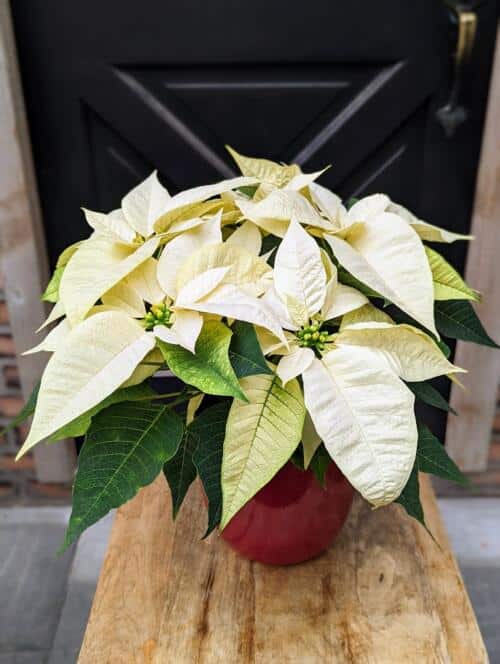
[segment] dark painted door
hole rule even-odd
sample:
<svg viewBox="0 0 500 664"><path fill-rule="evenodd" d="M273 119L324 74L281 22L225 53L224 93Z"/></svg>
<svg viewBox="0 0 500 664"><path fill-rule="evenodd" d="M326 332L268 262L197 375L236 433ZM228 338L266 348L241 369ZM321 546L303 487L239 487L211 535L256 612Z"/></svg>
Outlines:
<svg viewBox="0 0 500 664"><path fill-rule="evenodd" d="M384 191L429 221L462 232L468 228L496 25L496 0L485 0L478 8L478 32L472 60L461 92L470 117L449 140L435 118L449 91L454 33L442 0L393 0L334 2L330 0L288 1L186 0L90 0L66 3L59 0L14 0L12 7L51 261L69 243L88 233L79 206L107 210L116 207L122 195L155 167L171 191L231 176L235 170L223 146L227 142L243 153L299 162L307 171L333 164L322 181L344 196ZM460 264L463 249L452 249L452 258Z"/></svg>

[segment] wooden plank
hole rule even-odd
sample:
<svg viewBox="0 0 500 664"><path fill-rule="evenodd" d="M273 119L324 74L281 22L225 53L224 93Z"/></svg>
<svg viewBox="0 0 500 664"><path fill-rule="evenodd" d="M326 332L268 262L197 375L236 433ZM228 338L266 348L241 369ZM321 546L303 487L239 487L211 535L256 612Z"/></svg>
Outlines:
<svg viewBox="0 0 500 664"><path fill-rule="evenodd" d="M35 331L46 316L45 306L40 300L40 295L48 278L48 266L42 228L40 211L18 67L8 0L0 0L0 191L1 267L5 280L5 290L11 328L16 348L23 394L27 398L40 376L47 360L43 353L22 357L20 353L38 343ZM43 482L68 482L72 480L75 458L74 443L67 441L54 446L38 446L34 452L38 479Z"/></svg>
<svg viewBox="0 0 500 664"><path fill-rule="evenodd" d="M476 238L471 244L468 254L466 272L466 280L483 294L484 301L476 308L487 330L496 340L500 340L500 271L498 267L500 252L500 36L497 40L477 184L471 231ZM454 363L466 368L469 373L461 378L465 386L465 391L453 384L451 392L451 406L460 413L458 418L452 416L448 418L446 442L447 451L464 471L480 471L486 469L496 402L497 389L500 377L500 352L494 349L458 342Z"/></svg>
<svg viewBox="0 0 500 664"><path fill-rule="evenodd" d="M480 633L442 524L430 482L424 477L422 483L423 501L431 530L440 544L439 548L420 526L407 517L397 504L374 512L358 498L342 534L328 552L314 561L283 569L249 562L235 554L216 534L201 542L206 517L199 488L194 485L175 525L171 522L169 493L162 477L153 484L140 492L139 496L118 511L79 659L80 664L113 663L211 663L266 664L270 662L312 664L330 662L341 664L386 664L390 662L480 664L488 661Z"/></svg>

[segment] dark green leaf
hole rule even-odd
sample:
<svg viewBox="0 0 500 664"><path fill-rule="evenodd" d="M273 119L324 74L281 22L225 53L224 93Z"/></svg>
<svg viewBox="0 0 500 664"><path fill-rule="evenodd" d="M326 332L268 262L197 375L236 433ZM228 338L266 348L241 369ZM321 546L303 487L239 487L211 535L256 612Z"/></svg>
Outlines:
<svg viewBox="0 0 500 664"><path fill-rule="evenodd" d="M338 278L339 282L345 285L350 286L356 289L368 297L383 299L381 295L376 292L366 285L361 282L344 269L342 266L338 266Z"/></svg>
<svg viewBox="0 0 500 664"><path fill-rule="evenodd" d="M34 413L40 387L40 382L39 380L33 389L27 401L21 410L0 432L0 436L5 434L8 431L14 428L23 422Z"/></svg>
<svg viewBox="0 0 500 664"><path fill-rule="evenodd" d="M331 457L322 443L314 453L309 466L319 483L324 488L325 486L325 479L327 470L332 461Z"/></svg>
<svg viewBox="0 0 500 664"><path fill-rule="evenodd" d="M236 188L236 191L238 191L242 193L252 199L254 195L257 190L259 185L249 185L247 186L243 186Z"/></svg>
<svg viewBox="0 0 500 664"><path fill-rule="evenodd" d="M82 414L50 436L48 440L55 441L67 438L71 438L85 435L91 424L92 418L101 411L116 403L127 401L133 401L147 397L153 397L157 394L147 383L117 390L87 412Z"/></svg>
<svg viewBox="0 0 500 664"><path fill-rule="evenodd" d="M428 473L469 486L469 481L461 472L456 465L449 457L440 442L425 425L418 423L418 442L416 458L409 480L396 502L402 505L408 514L420 522L432 536L425 522L423 509L420 499L418 475L420 471Z"/></svg>
<svg viewBox="0 0 500 664"><path fill-rule="evenodd" d="M444 447L440 442L425 425L418 423L418 442L417 455L418 469L422 472L429 473L445 479L451 480L464 486L470 486L468 478L464 475L448 455Z"/></svg>
<svg viewBox="0 0 500 664"><path fill-rule="evenodd" d="M289 460L297 469L304 471L304 453L302 444L299 444L293 453Z"/></svg>
<svg viewBox="0 0 500 664"><path fill-rule="evenodd" d="M219 523L222 515L222 503L221 470L226 423L231 403L229 400L217 404L203 411L188 427L191 434L197 438L198 442L193 455L193 461L203 485L208 501L208 525L204 537L208 536Z"/></svg>
<svg viewBox="0 0 500 664"><path fill-rule="evenodd" d="M465 300L451 300L449 301L439 301L435 303L435 311L436 325L439 331L445 336L450 338L473 342L482 345L497 348L499 347L496 342L489 337L473 308L470 302Z"/></svg>
<svg viewBox="0 0 500 664"><path fill-rule="evenodd" d="M164 464L163 471L170 488L172 499L172 508L173 518L175 519L181 506L188 489L196 477L196 468L193 462L193 454L199 442L197 436L193 435L189 429L186 429L183 436L181 443L174 457Z"/></svg>
<svg viewBox="0 0 500 664"><path fill-rule="evenodd" d="M418 472L418 462L416 461L407 483L399 497L395 502L401 504L408 514L410 516L418 521L427 529L424 516L423 508L420 499Z"/></svg>
<svg viewBox="0 0 500 664"><path fill-rule="evenodd" d="M391 309L387 312L391 317L395 323L400 324L407 324L418 328L419 329L423 330L432 337L433 335L422 325L416 321L410 316L393 305L391 305Z"/></svg>
<svg viewBox="0 0 500 664"><path fill-rule="evenodd" d="M265 254L277 248L281 242L281 238L275 236L270 234L263 238L262 243L261 251L261 255ZM267 262L273 268L276 254L276 251L273 251Z"/></svg>
<svg viewBox="0 0 500 664"><path fill-rule="evenodd" d="M236 321L232 327L233 334L229 349L229 357L236 376L239 378L252 375L266 373L272 373L267 364L263 354L254 328L252 324Z"/></svg>
<svg viewBox="0 0 500 664"><path fill-rule="evenodd" d="M349 210L353 205L359 201L359 199L355 197L350 197L350 198L346 200L344 204L347 210Z"/></svg>
<svg viewBox="0 0 500 664"><path fill-rule="evenodd" d="M451 353L451 351L448 345L442 340L437 340L435 336L426 328L423 325L416 321L407 314L394 306L391 306L390 311L388 312L392 319L398 324L407 324L417 328L425 332L429 337L433 339L445 357L449 360Z"/></svg>
<svg viewBox="0 0 500 664"><path fill-rule="evenodd" d="M175 455L182 438L184 426L179 416L165 405L142 402L129 402L116 404L102 411L94 418L79 456L78 468L73 490L73 509L62 550L66 549L87 528L101 518L112 509L121 505L136 495L139 489L149 484L157 477L166 461Z"/></svg>
<svg viewBox="0 0 500 664"><path fill-rule="evenodd" d="M208 321L204 325L196 343L196 353L194 354L180 346L170 344L159 341L159 347L171 371L186 384L193 385L205 393L223 396L231 396L246 401L246 397L242 391L230 362L228 352L232 334L230 329L219 321Z"/></svg>
<svg viewBox="0 0 500 664"><path fill-rule="evenodd" d="M446 400L437 389L433 387L430 383L425 381L421 382L411 382L407 383L408 388L410 389L419 400L431 406L447 412L451 412L456 415L456 411L454 411Z"/></svg>
<svg viewBox="0 0 500 664"><path fill-rule="evenodd" d="M443 341L441 340L437 340L436 342L441 351L446 358L447 359L449 359L451 354L451 350L449 346ZM431 335L429 334L429 336L433 336Z"/></svg>

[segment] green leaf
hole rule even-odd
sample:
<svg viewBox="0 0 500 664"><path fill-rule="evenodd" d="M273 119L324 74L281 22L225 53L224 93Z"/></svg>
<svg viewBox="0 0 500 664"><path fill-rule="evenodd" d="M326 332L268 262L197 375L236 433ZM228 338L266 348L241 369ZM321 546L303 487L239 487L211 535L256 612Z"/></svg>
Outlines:
<svg viewBox="0 0 500 664"><path fill-rule="evenodd" d="M282 239L278 237L271 234L264 236L262 241L261 256L271 251L276 249L280 244L281 240ZM273 251L268 260L268 264L273 268L276 254L276 251Z"/></svg>
<svg viewBox="0 0 500 664"><path fill-rule="evenodd" d="M280 469L290 458L301 440L305 413L303 397L298 381L294 379L288 382L285 389L277 375L262 374L255 376L249 376L242 379L242 384L249 399L248 403L234 400L228 416L224 446L222 466L223 513L221 521L221 528L225 527L231 519Z"/></svg>
<svg viewBox="0 0 500 664"><path fill-rule="evenodd" d="M48 284L44 292L41 297L41 300L55 303L59 300L59 287L64 270L70 259L77 250L81 244L81 242L77 242L67 247L60 255L56 264L56 267Z"/></svg>
<svg viewBox="0 0 500 664"><path fill-rule="evenodd" d="M310 463L310 468L320 485L325 489L325 479L328 468L332 461L331 457L322 443L317 449Z"/></svg>
<svg viewBox="0 0 500 664"><path fill-rule="evenodd" d="M345 201L344 204L344 205L348 211L353 205L359 201L359 199L355 197L351 197Z"/></svg>
<svg viewBox="0 0 500 664"><path fill-rule="evenodd" d="M8 431L16 427L23 422L34 413L40 387L40 381L38 381L20 412L0 431L0 436L4 435Z"/></svg>
<svg viewBox="0 0 500 664"><path fill-rule="evenodd" d="M418 472L418 462L416 461L407 483L402 492L395 502L403 506L409 516L413 517L427 529L422 505L420 499Z"/></svg>
<svg viewBox="0 0 500 664"><path fill-rule="evenodd" d="M449 359L451 354L451 350L447 344L442 340L438 340L432 333L419 323L405 313L395 307L392 306L390 310L390 315L396 324L407 324L417 328L425 332L428 336L432 338L440 349L444 356Z"/></svg>
<svg viewBox="0 0 500 664"><path fill-rule="evenodd" d="M441 351L446 358L447 359L449 359L451 354L451 350L449 346L443 341L441 340L437 340L436 342Z"/></svg>
<svg viewBox="0 0 500 664"><path fill-rule="evenodd" d="M221 470L226 424L230 406L230 401L225 401L208 408L195 418L189 427L190 433L198 439L198 443L193 455L193 461L204 488L208 501L208 525L204 537L208 536L220 522L222 510Z"/></svg>
<svg viewBox="0 0 500 664"><path fill-rule="evenodd" d="M231 339L231 330L222 323L217 321L208 321L204 325L196 344L195 354L179 346L159 341L159 347L170 369L176 376L189 385L193 385L205 393L223 396L231 396L243 400L247 400L239 384L230 362L228 352Z"/></svg>
<svg viewBox="0 0 500 664"><path fill-rule="evenodd" d="M457 271L437 252L426 245L425 250L432 273L434 288L434 300L472 300L478 302L481 300L480 294L468 286Z"/></svg>
<svg viewBox="0 0 500 664"><path fill-rule="evenodd" d="M353 276L348 272L342 266L338 266L338 278L339 282L345 285L350 286L354 288L360 292L368 297L383 299L381 295L373 290L369 287L361 282Z"/></svg>
<svg viewBox="0 0 500 664"><path fill-rule="evenodd" d="M464 486L470 486L470 481L460 470L448 455L443 445L424 424L418 423L418 431L419 435L418 440L417 455L418 469L422 472L429 473L448 480L453 481Z"/></svg>
<svg viewBox="0 0 500 664"><path fill-rule="evenodd" d="M196 477L196 468L193 462L193 455L199 441L197 436L192 434L188 427L184 433L181 443L174 457L164 464L163 471L171 492L172 500L172 511L173 519L175 519L181 506L188 489Z"/></svg>
<svg viewBox="0 0 500 664"><path fill-rule="evenodd" d="M48 284L44 292L41 297L41 301L47 301L52 303L56 303L59 298L59 287L60 283L65 267L65 266L61 267L56 267Z"/></svg>
<svg viewBox="0 0 500 664"><path fill-rule="evenodd" d="M471 485L468 478L464 476L454 462L450 459L441 443L424 424L418 422L418 444L416 457L413 469L406 485L396 502L402 505L408 514L422 524L432 536L425 522L423 509L420 499L418 476L419 472L429 473L456 482L465 486Z"/></svg>
<svg viewBox="0 0 500 664"><path fill-rule="evenodd" d="M237 187L236 190L245 195L249 197L248 198L252 199L259 186L260 185L247 185L249 186L245 186Z"/></svg>
<svg viewBox="0 0 500 664"><path fill-rule="evenodd" d="M289 460L295 467L302 471L306 470L304 466L304 455L303 446L301 443L295 450L291 456Z"/></svg>
<svg viewBox="0 0 500 664"><path fill-rule="evenodd" d="M232 329L233 335L231 339L229 350L229 357L235 373L238 378L242 378L246 376L265 373L272 373L268 366L263 354L253 324L238 321L233 324Z"/></svg>
<svg viewBox="0 0 500 664"><path fill-rule="evenodd" d="M113 405L100 413L94 418L79 456L78 468L73 490L73 508L62 551L77 539L84 530L101 518L112 509L121 505L136 495L139 489L151 483L161 471L165 462L175 454L182 438L184 425L177 414L164 405L141 402L127 402Z"/></svg>
<svg viewBox="0 0 500 664"><path fill-rule="evenodd" d="M67 438L72 438L85 435L91 424L93 417L101 411L116 403L127 401L134 401L149 396L154 397L157 393L148 385L144 383L142 384L118 389L93 408L79 416L50 436L48 440L55 441Z"/></svg>
<svg viewBox="0 0 500 664"><path fill-rule="evenodd" d="M447 454L443 446L440 442L425 425L418 423L418 445L415 463L407 483L401 494L395 502L401 504L409 515L421 523L429 533L433 537L426 524L422 505L420 500L419 483L418 479L419 471L432 474L458 483L465 486L471 485L468 478L464 476L456 465Z"/></svg>
<svg viewBox="0 0 500 664"><path fill-rule="evenodd" d="M457 413L449 404L439 391L426 381L421 382L408 382L407 384L408 388L412 391L419 400L431 406L446 412L452 412L455 416Z"/></svg>
<svg viewBox="0 0 500 664"><path fill-rule="evenodd" d="M497 348L499 348L498 344L489 337L474 310L470 302L462 300L456 301L437 301L435 304L435 311L436 325L440 333L450 338L473 342L477 344Z"/></svg>
<svg viewBox="0 0 500 664"><path fill-rule="evenodd" d="M321 444L321 438L317 432L310 414L306 410L302 435L302 445L301 445L303 457L302 462L303 460L302 466L305 470L308 468L314 455Z"/></svg>

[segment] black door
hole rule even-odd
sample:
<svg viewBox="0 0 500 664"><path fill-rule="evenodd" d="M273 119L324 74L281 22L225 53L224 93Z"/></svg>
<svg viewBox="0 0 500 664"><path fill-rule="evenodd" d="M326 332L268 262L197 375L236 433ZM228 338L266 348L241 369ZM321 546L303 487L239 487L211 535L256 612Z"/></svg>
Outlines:
<svg viewBox="0 0 500 664"><path fill-rule="evenodd" d="M50 256L53 263L63 247L89 233L78 207L82 206L106 210L116 207L122 195L156 167L171 191L231 176L235 170L223 146L227 142L243 153L299 163L308 171L333 163L322 182L344 196L384 191L429 221L460 232L468 229L496 24L496 1L484 0L476 10L480 20L470 69L466 71L461 100L468 109L468 120L448 139L435 115L449 93L454 30L442 0L312 1L254 0L250 4L235 0L120 0L65 2L58 0L14 0L12 7ZM463 263L465 249L457 246L449 254L456 263Z"/></svg>

